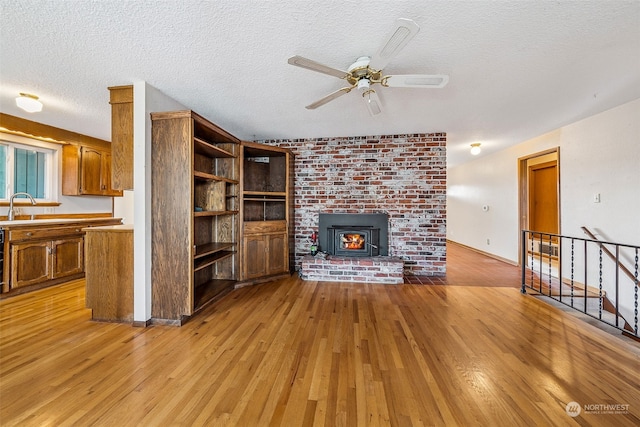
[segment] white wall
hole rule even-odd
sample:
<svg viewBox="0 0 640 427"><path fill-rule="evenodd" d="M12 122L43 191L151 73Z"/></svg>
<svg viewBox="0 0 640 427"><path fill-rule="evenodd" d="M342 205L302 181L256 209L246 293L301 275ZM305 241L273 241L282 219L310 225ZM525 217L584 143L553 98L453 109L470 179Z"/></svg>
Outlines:
<svg viewBox="0 0 640 427"><path fill-rule="evenodd" d="M580 227L585 226L598 231L603 238L623 243L640 244L640 145L640 99L623 105L527 141L497 153L487 155L448 170L447 225L447 239L517 262L518 258L518 158L560 146L561 200L561 234L583 237ZM601 204L593 203L594 193L601 193ZM484 213L481 207L486 204L490 209Z"/></svg>
<svg viewBox="0 0 640 427"><path fill-rule="evenodd" d="M640 99L633 101L527 141L505 150L476 159L448 170L447 225L447 238L517 263L518 259L519 222L518 217L518 158L560 146L560 162L561 234L583 238L587 237L579 228L585 226L594 231L600 240L640 245ZM621 295L622 305L631 306L631 294ZM601 203L594 203L595 193L600 194ZM481 209L485 203L491 208L486 212ZM632 262L627 262L627 267L633 267Z"/></svg>
<svg viewBox="0 0 640 427"><path fill-rule="evenodd" d="M499 256L514 263L518 262L518 235L519 231L518 210L518 158L559 146L562 133L558 130L490 155L485 156L447 170L447 239ZM488 206L488 210L483 210L484 205Z"/></svg>
<svg viewBox="0 0 640 427"><path fill-rule="evenodd" d="M151 137L151 124L150 113L155 112L185 110L184 106L143 81L133 82L134 101L134 191L125 191L125 196L114 206L114 211L122 214L126 218L126 223L134 224L134 321L143 322L151 318L151 199L151 152L152 148Z"/></svg>

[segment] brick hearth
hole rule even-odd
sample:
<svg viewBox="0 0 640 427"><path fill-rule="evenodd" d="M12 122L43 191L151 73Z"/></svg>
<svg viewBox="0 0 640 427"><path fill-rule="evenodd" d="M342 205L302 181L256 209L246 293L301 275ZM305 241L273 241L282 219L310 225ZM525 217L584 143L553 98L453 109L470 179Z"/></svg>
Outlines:
<svg viewBox="0 0 640 427"><path fill-rule="evenodd" d="M390 284L404 284L404 277L403 273L404 263L400 258L387 256L369 257L346 257L329 255L325 258L309 255L305 255L302 259L302 265L299 274L303 280L326 281L355 282Z"/></svg>

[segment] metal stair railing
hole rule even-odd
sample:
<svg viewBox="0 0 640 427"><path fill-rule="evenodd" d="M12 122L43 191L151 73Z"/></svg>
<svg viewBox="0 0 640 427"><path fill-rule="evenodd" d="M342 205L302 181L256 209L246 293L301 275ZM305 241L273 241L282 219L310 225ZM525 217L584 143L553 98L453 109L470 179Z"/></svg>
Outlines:
<svg viewBox="0 0 640 427"><path fill-rule="evenodd" d="M526 294L527 288L555 300L622 331L626 335L639 338L638 302L639 294L639 266L640 246L631 245L598 240L583 226L583 230L592 238L582 238L522 229L521 257L522 261L522 282L521 293ZM632 322L627 321L620 311L621 284L627 299L623 308L627 317L633 317ZM632 258L634 264L632 269L627 268L621 261L621 250ZM596 314L590 309L588 302L590 298L598 298L598 309ZM603 254L613 261L614 267L605 268ZM620 270L630 281L621 281ZM597 289L589 284L597 277ZM627 300L632 295L632 301ZM609 319L613 315L614 320ZM613 297L609 298L611 292Z"/></svg>

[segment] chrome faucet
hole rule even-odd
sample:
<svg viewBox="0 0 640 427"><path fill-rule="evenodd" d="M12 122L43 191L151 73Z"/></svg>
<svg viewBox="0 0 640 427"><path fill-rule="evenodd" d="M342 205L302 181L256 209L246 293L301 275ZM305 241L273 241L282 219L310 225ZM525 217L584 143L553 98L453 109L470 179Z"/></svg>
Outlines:
<svg viewBox="0 0 640 427"><path fill-rule="evenodd" d="M32 205L36 205L36 202L32 196L28 193L23 192L19 192L13 194L10 199L9 212L8 210L7 219L9 221L13 221L15 218L15 214L13 205L14 201L14 198L19 195L23 195L28 197L30 200Z"/></svg>

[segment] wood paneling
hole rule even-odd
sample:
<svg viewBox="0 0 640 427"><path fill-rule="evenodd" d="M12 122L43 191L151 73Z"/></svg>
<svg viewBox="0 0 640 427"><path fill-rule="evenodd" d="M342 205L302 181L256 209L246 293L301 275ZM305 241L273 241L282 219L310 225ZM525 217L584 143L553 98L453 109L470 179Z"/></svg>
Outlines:
<svg viewBox="0 0 640 427"><path fill-rule="evenodd" d="M133 85L123 86L109 87L110 95L110 103L112 107L112 188L119 190L129 190L133 189L133 93Z"/></svg>
<svg viewBox="0 0 640 427"><path fill-rule="evenodd" d="M92 309L92 318L97 320L131 322L133 321L133 271L134 267L133 246L133 227L129 225L87 228L85 236L86 260L85 266L86 294L86 307Z"/></svg>
<svg viewBox="0 0 640 427"><path fill-rule="evenodd" d="M479 276L478 271L500 261L483 258L464 276L465 264L456 267L460 287L453 278L448 285L393 285L304 282L295 277L236 290L206 308L180 329L156 326L142 328L90 321L90 311L84 308L83 281L0 301L0 384L2 391L0 406L3 425L110 425L313 426L431 425L438 426L637 426L640 421L640 344L598 328L538 298L518 293L517 267L506 265L502 269L514 269L512 287L492 287L495 276L490 266ZM574 419L568 416L565 407L572 400L581 404L629 405L619 414L582 413Z"/></svg>
<svg viewBox="0 0 640 427"><path fill-rule="evenodd" d="M178 319L183 315L190 315L193 310L193 278L191 273L192 247L194 243L192 230L193 206L192 176L191 117L184 117L179 119L154 121L152 133L152 211L153 215L152 224L152 317L163 319Z"/></svg>

